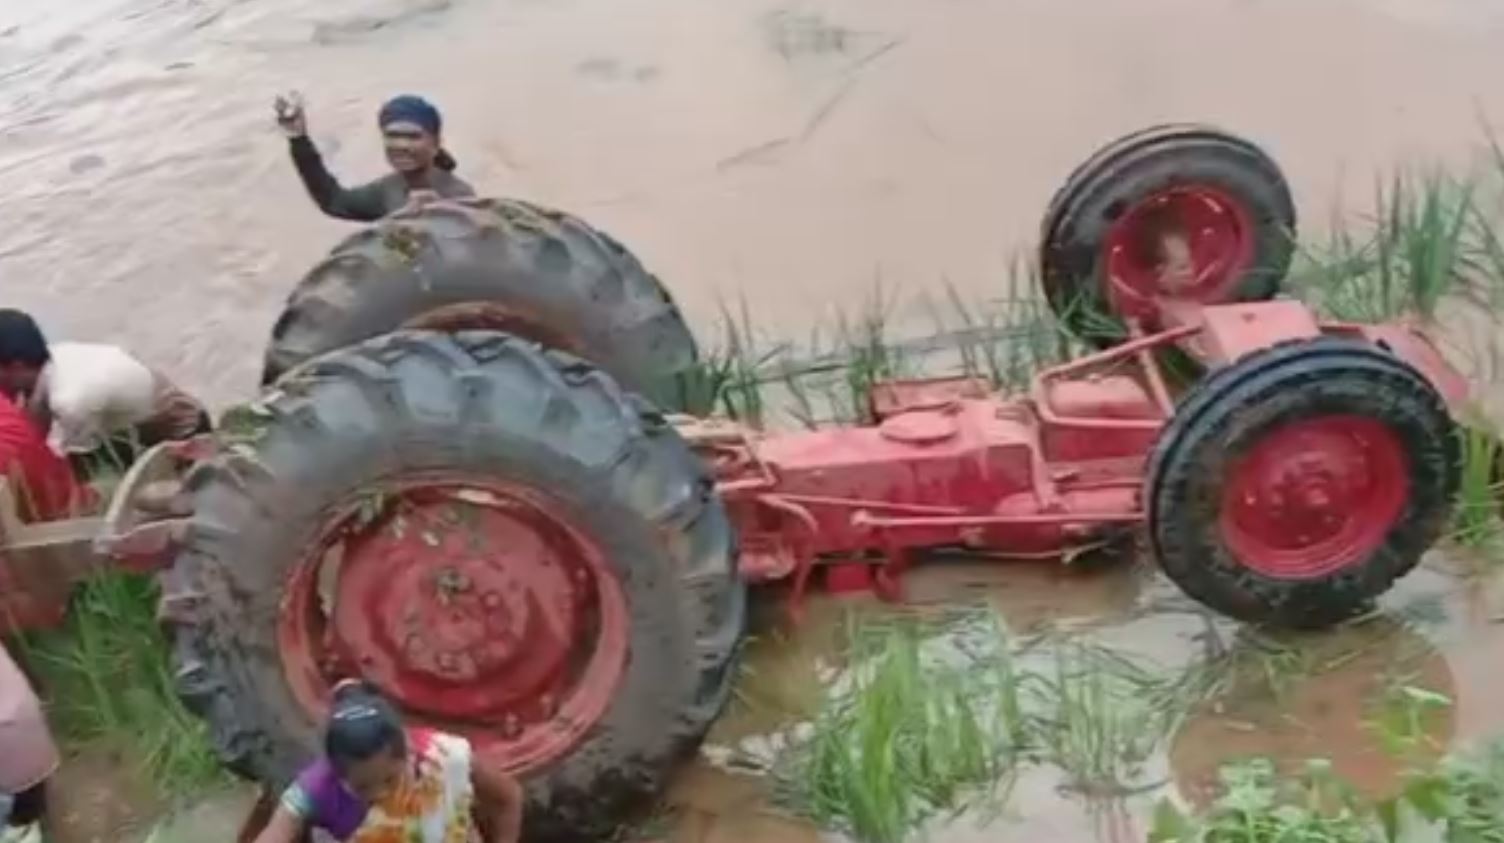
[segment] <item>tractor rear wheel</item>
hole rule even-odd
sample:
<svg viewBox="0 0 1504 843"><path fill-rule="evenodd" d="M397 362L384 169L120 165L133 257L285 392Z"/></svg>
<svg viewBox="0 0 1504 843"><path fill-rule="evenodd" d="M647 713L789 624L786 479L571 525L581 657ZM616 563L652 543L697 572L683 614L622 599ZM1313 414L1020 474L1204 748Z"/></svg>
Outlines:
<svg viewBox="0 0 1504 843"><path fill-rule="evenodd" d="M1358 614L1411 568L1444 531L1458 483L1458 442L1445 403L1424 377L1396 357L1360 341L1326 338L1286 344L1248 356L1197 384L1163 432L1150 459L1146 489L1150 540L1160 566L1185 592L1216 610L1245 621L1304 628L1326 627Z"/></svg>
<svg viewBox="0 0 1504 843"><path fill-rule="evenodd" d="M515 200L441 201L398 213L343 241L297 285L274 327L263 370L264 386L305 360L399 329L499 330L593 361L628 389L671 411L700 413L711 401L703 386L696 343L676 305L660 281L617 241L570 215Z"/></svg>
<svg viewBox="0 0 1504 843"><path fill-rule="evenodd" d="M745 591L734 566L734 534L705 467L655 409L620 390L609 376L576 358L496 332L398 333L320 358L282 380L262 403L260 427L187 476L195 511L185 546L164 578L164 616L173 632L180 694L208 723L213 741L232 769L275 787L284 784L319 750L318 726L334 682L353 675L373 681L414 721L468 737L481 760L522 776L529 795L528 840L603 839L630 810L657 794L675 763L693 749L727 697L744 622Z"/></svg>
<svg viewBox="0 0 1504 843"><path fill-rule="evenodd" d="M1288 185L1275 162L1256 145L1212 127L1179 124L1151 127L1107 145L1073 173L1051 202L1041 226L1041 270L1044 289L1053 311L1079 337L1103 347L1124 339L1128 317L1154 325L1161 299L1210 304L1263 300L1275 296L1291 261L1296 215Z"/></svg>

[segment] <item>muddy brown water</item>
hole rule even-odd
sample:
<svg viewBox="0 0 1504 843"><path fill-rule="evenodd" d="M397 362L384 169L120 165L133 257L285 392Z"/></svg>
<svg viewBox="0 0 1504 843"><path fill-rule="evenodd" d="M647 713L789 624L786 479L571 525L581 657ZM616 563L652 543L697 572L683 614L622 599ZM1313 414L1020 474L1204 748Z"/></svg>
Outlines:
<svg viewBox="0 0 1504 843"><path fill-rule="evenodd" d="M1504 116L1503 7L1479 0L1102 0L1087 7L1044 0L619 0L7 0L0 8L0 276L5 302L36 310L58 336L121 341L218 405L246 395L256 378L261 348L287 289L350 227L320 217L301 193L269 115L272 94L296 86L309 96L313 134L347 181L380 171L372 114L385 95L407 89L429 93L446 111L448 141L468 178L487 192L521 196L580 212L632 246L671 286L706 335L722 301L743 295L766 330L792 336L871 295L875 280L915 295L946 280L972 296L999 295L1014 251L1030 246L1046 202L1071 169L1103 141L1158 120L1216 121L1266 144L1292 178L1307 221L1319 227L1338 192L1366 204L1373 173L1403 160L1467 160L1476 150L1478 113Z"/></svg>
<svg viewBox="0 0 1504 843"><path fill-rule="evenodd" d="M1292 180L1309 228L1337 205L1364 205L1374 171L1421 159L1465 163L1477 154L1479 114L1504 122L1504 7L1478 0L1104 0L1087 6L1039 0L619 0L5 0L0 18L0 303L33 309L56 336L121 342L219 406L246 395L257 376L261 348L287 289L349 226L321 218L302 194L268 114L273 93L291 87L307 93L314 136L347 182L380 170L371 114L384 96L405 89L431 94L446 111L448 144L482 191L528 198L581 213L631 245L669 284L705 337L723 301L743 295L765 331L794 336L869 297L878 279L905 302L946 280L971 297L998 296L1012 255L1030 245L1046 201L1071 168L1105 140L1155 121L1215 121L1266 144ZM1458 702L1446 727L1454 744L1490 734L1499 724L1502 593L1489 579L1457 579L1441 556L1395 591L1390 606L1440 606L1430 621L1414 621L1283 707L1237 699L1192 721L1164 764L1189 792L1220 759L1208 749L1261 750L1293 758L1323 752L1370 789L1390 787L1392 774L1348 722L1394 640L1423 651L1421 677L1450 688ZM1155 609L1174 592L1125 568L1076 576L1050 565L931 568L915 578L914 595L935 601L981 591L1014 628L1061 620L1109 634L1170 664L1193 657L1204 623L1193 614ZM1058 775L1045 768L1023 776L1000 823L982 832L959 822L936 841L1142 839L1145 803L1093 807L1060 795ZM815 841L816 832L770 810L759 781L698 764L675 787L676 841ZM821 601L810 624L754 651L761 693L787 709L809 704L811 661L828 647L830 601ZM88 760L69 767L74 798L113 798L130 826L150 800L107 785L120 765ZM711 740L737 739L777 725L733 709ZM198 817L184 840L214 839L235 812L233 800ZM109 828L65 834L65 843L99 839Z"/></svg>

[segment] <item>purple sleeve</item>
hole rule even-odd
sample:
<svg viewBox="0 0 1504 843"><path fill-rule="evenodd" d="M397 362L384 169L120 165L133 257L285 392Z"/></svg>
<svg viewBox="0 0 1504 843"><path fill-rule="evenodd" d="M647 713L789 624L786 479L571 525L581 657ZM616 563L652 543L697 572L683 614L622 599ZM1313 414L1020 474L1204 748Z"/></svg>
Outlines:
<svg viewBox="0 0 1504 843"><path fill-rule="evenodd" d="M358 830L366 815L367 807L347 789L327 759L321 759L303 770L283 798L283 804L313 827L322 829L339 841L347 840Z"/></svg>

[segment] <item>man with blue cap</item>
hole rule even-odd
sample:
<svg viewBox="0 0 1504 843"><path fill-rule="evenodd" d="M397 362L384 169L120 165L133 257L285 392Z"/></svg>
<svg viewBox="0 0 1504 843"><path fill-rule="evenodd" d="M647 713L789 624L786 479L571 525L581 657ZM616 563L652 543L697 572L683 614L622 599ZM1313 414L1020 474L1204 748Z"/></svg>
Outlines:
<svg viewBox="0 0 1504 843"><path fill-rule="evenodd" d="M411 95L398 96L385 103L378 114L378 125L383 137L386 156L394 172L362 186L346 189L330 173L308 135L302 99L295 94L276 99L277 121L289 139L292 158L306 189L322 211L336 218L364 222L375 221L408 205L418 195L435 195L443 199L475 196L473 188L452 173L457 164L442 145L442 121L438 110L424 98Z"/></svg>

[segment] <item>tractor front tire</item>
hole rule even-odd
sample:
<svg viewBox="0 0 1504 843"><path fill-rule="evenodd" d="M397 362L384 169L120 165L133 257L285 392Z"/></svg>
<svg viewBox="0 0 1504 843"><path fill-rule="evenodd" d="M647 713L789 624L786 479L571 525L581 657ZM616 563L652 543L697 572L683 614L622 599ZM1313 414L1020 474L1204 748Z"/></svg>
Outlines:
<svg viewBox="0 0 1504 843"><path fill-rule="evenodd" d="M1151 547L1161 567L1187 594L1216 610L1243 621L1295 628L1323 628L1356 616L1413 567L1445 530L1459 479L1457 436L1445 403L1426 378L1392 354L1358 340L1324 338L1285 344L1250 355L1206 378L1182 403L1151 454L1145 491Z"/></svg>
<svg viewBox="0 0 1504 843"><path fill-rule="evenodd" d="M1135 132L1101 149L1074 171L1052 200L1041 223L1040 264L1043 290L1055 315L1080 338L1101 347L1126 339L1125 320L1109 290L1113 284L1110 269L1116 254L1149 237L1147 227L1157 205L1163 205L1177 229L1193 218L1210 227L1179 232L1190 242L1190 259L1196 275L1214 276L1215 283L1177 292L1154 283L1148 290L1141 270L1133 284L1143 296L1186 297L1205 305L1265 300L1276 296L1293 256L1296 213L1289 188L1277 164L1255 144L1213 127L1191 124L1168 124ZM1232 260L1238 266L1218 272L1217 264ZM1215 231L1219 238L1208 242L1201 237ZM1221 213L1206 210L1210 201Z"/></svg>
<svg viewBox="0 0 1504 843"><path fill-rule="evenodd" d="M371 491L438 482L428 478L461 475L520 489L495 516L506 520L537 501L566 523L532 535L544 550L519 563L516 542L493 552L473 545L442 561L437 537L385 562L397 578L422 568L415 585L461 589L425 611L439 626L468 591L484 601L485 625L515 605L507 591L534 596L528 629L569 644L563 664L593 664L601 650L582 645L615 623L618 677L589 691L599 713L591 722L566 722L569 702L536 702L539 736L575 728L576 739L536 765L500 760L525 782L529 841L600 839L660 791L674 766L695 748L727 698L745 621L745 589L734 566L734 533L705 466L650 404L622 391L607 374L574 357L496 332L392 334L319 359L285 378L257 406L263 424L187 475L194 513L184 549L164 576L164 617L173 634L179 691L189 708L204 718L219 753L234 770L276 788L284 785L319 752L321 708L332 683L352 671L324 666L339 654L370 680L374 655L443 690L423 699L443 705L488 686L500 694L525 686L501 670L481 670L472 681L436 681L397 651L309 649L343 631L340 606L357 607L358 622L380 628L400 612L375 612L348 592L363 561L348 537L329 585L309 564L323 565L330 535L365 529L360 541L390 540L404 516L359 514ZM518 731L493 715L440 719L403 696L410 684L377 681L413 721L464 734L477 746L512 746ZM576 582L595 582L576 604L597 606L560 636L551 598ZM543 553L556 542L589 545L593 568L570 568L551 592L530 584L560 571L562 555ZM288 638L288 629L304 630L310 610L329 613L325 634ZM537 659L527 645L514 647L504 664ZM467 652L481 652L502 640L486 633ZM443 501L447 507L479 499L454 493ZM392 599L407 600L415 589L402 586Z"/></svg>
<svg viewBox="0 0 1504 843"><path fill-rule="evenodd" d="M521 201L484 199L438 202L399 212L344 240L296 286L275 324L263 367L263 385L268 385L305 360L401 329L502 330L591 361L628 389L673 412L701 413L709 405L695 340L667 289L620 243L574 216Z"/></svg>

